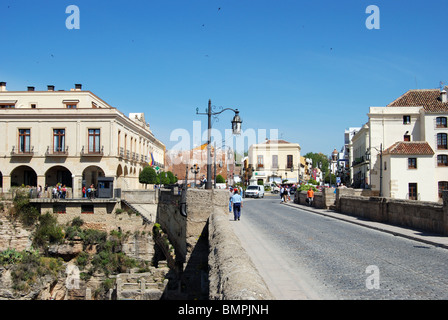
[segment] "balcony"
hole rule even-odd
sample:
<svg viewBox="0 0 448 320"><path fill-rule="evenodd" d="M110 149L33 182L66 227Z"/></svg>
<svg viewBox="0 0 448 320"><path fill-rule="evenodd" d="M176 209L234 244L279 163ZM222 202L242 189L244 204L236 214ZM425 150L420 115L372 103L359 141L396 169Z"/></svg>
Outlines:
<svg viewBox="0 0 448 320"><path fill-rule="evenodd" d="M354 166L364 163L366 160L364 156L360 156L362 157L355 158L354 162L353 160L352 162L352 166Z"/></svg>
<svg viewBox="0 0 448 320"><path fill-rule="evenodd" d="M101 148L97 147L98 148L85 148L85 146L83 146L80 153L82 157L102 157L104 154L104 146L101 146ZM87 149L87 152L84 150Z"/></svg>
<svg viewBox="0 0 448 320"><path fill-rule="evenodd" d="M50 157L64 157L68 156L68 146L64 148L65 147L57 147L52 149L49 145L45 153L45 156Z"/></svg>
<svg viewBox="0 0 448 320"><path fill-rule="evenodd" d="M18 157L32 157L34 154L34 146L30 146L20 149L22 148L17 148L14 146L12 147L11 156Z"/></svg>

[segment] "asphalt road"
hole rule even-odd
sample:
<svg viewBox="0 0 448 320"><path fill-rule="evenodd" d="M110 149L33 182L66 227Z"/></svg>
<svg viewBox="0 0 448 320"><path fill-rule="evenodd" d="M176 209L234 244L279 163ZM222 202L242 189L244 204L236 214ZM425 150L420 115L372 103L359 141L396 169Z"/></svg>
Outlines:
<svg viewBox="0 0 448 320"><path fill-rule="evenodd" d="M288 300L304 299L393 300L427 300L448 299L448 250L385 233L281 204L280 197L267 195L264 199L244 199L241 221L230 221L237 235L271 291L277 299Z"/></svg>

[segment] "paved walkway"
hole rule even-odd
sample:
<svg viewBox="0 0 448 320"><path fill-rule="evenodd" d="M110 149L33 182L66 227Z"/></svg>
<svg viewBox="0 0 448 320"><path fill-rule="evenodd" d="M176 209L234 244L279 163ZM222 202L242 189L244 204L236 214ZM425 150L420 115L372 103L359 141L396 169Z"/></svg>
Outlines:
<svg viewBox="0 0 448 320"><path fill-rule="evenodd" d="M414 240L441 247L448 248L448 236L442 236L438 234L433 234L415 230L404 227L401 227L383 223L366 220L361 218L340 213L327 209L317 209L313 207L297 204L291 201L283 205L286 205L299 208L303 210L307 210L322 215L331 217L370 228L390 233L396 236L399 236Z"/></svg>

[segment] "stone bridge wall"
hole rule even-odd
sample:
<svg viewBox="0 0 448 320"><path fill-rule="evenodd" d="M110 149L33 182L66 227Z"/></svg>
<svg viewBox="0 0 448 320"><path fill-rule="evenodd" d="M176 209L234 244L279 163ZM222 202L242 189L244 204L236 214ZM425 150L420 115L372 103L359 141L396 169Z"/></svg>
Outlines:
<svg viewBox="0 0 448 320"><path fill-rule="evenodd" d="M228 207L228 190L187 189L187 217L181 215L179 206L181 198L176 191L160 190L157 221L168 235L171 243L176 247L176 252L181 255L180 259L183 263L183 281L189 288L189 298L194 298L200 296L199 291L208 295L201 298L217 300L222 299L273 299L263 280L254 266L229 224Z"/></svg>
<svg viewBox="0 0 448 320"><path fill-rule="evenodd" d="M212 300L273 300L274 298L268 289L264 281L256 268L243 248L239 239L234 233L229 221L230 218L225 209L215 209L211 215L209 221L209 298Z"/></svg>
<svg viewBox="0 0 448 320"><path fill-rule="evenodd" d="M435 202L430 202L374 197L351 196L343 195L338 200L338 206L337 210L342 213L360 217L365 219L407 227L432 233L443 234L448 235L448 211L446 199L443 204Z"/></svg>

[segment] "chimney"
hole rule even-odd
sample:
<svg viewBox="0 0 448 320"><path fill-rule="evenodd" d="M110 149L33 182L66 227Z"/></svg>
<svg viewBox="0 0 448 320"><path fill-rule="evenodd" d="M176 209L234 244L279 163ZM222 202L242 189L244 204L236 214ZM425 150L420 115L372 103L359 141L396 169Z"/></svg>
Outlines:
<svg viewBox="0 0 448 320"><path fill-rule="evenodd" d="M0 91L6 91L6 82L0 82Z"/></svg>
<svg viewBox="0 0 448 320"><path fill-rule="evenodd" d="M28 91L35 91L35 87L31 86L28 86Z"/></svg>
<svg viewBox="0 0 448 320"><path fill-rule="evenodd" d="M82 89L82 84L75 84L75 91L81 91Z"/></svg>
<svg viewBox="0 0 448 320"><path fill-rule="evenodd" d="M441 99L442 103L447 103L448 99L447 98L447 92L446 90L442 90L441 93Z"/></svg>
<svg viewBox="0 0 448 320"><path fill-rule="evenodd" d="M55 87L54 85L49 85L47 86L48 90L49 91L54 91Z"/></svg>

